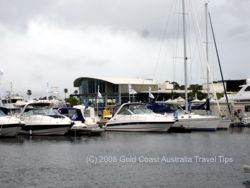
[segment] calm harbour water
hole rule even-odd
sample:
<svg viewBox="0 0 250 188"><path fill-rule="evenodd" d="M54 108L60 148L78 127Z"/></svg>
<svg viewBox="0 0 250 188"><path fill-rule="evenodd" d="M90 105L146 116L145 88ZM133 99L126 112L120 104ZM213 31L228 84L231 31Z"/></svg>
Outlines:
<svg viewBox="0 0 250 188"><path fill-rule="evenodd" d="M224 131L210 132L182 133L161 134L145 133L118 133L106 132L103 136L97 137L89 137L85 136L79 137L23 137L0 139L0 187L113 187L225 187L250 187L250 173L244 173L242 166L245 164L250 164L250 128L235 128Z"/></svg>

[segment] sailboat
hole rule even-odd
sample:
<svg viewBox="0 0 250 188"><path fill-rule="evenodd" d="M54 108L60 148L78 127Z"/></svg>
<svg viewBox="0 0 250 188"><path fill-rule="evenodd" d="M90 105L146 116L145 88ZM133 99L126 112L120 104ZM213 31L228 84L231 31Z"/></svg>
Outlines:
<svg viewBox="0 0 250 188"><path fill-rule="evenodd" d="M179 125L184 127L193 131L215 131L219 125L220 121L220 118L216 116L208 115L201 115L192 113L189 111L188 100L188 93L187 88L188 84L187 80L187 55L186 38L186 34L185 7L185 0L182 0L182 4L183 32L183 36L184 52L183 50L184 56L184 70L185 90L185 110L184 110L176 116Z"/></svg>

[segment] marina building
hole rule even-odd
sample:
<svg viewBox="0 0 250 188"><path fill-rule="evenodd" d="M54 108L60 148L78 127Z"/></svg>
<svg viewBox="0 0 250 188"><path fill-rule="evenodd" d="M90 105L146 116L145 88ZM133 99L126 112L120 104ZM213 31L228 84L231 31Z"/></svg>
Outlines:
<svg viewBox="0 0 250 188"><path fill-rule="evenodd" d="M136 101L149 102L149 89L157 101L164 101L170 99L174 99L180 97L184 97L185 90L181 89L175 89L173 84L167 81L163 83L159 84L155 81L151 79L131 78L123 78L101 77L80 77L74 80L74 87L79 87L79 92L78 96L80 100L84 103L88 101L94 104L99 103L100 107L109 104L121 104L125 102L131 101ZM225 84L228 92L230 93L238 91L240 87L238 86L245 84L247 80L226 80ZM220 93L223 94L223 86L221 81L213 82L213 87L211 83L210 86L210 92L213 93L212 88L215 89L216 93ZM206 83L199 92L206 93ZM192 92L192 90L188 90L188 92Z"/></svg>
<svg viewBox="0 0 250 188"><path fill-rule="evenodd" d="M158 87L157 83L151 79L129 78L113 78L81 77L74 80L74 87L79 87L79 96L82 101L87 100L91 102L95 103L97 99L104 105L108 103L116 103L120 104L129 101L144 101L148 94L144 91L148 91L150 87L152 91L157 91Z"/></svg>

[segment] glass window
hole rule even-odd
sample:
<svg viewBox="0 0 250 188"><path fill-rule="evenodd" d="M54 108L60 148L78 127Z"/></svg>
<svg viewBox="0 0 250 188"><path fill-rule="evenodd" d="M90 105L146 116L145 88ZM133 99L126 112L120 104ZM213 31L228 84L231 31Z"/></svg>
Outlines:
<svg viewBox="0 0 250 188"><path fill-rule="evenodd" d="M88 80L88 93L94 94L95 92L96 94L95 89L95 80Z"/></svg>
<svg viewBox="0 0 250 188"><path fill-rule="evenodd" d="M245 106L245 112L250 112L250 106Z"/></svg>
<svg viewBox="0 0 250 188"><path fill-rule="evenodd" d="M5 116L4 112L1 110L0 111L0 116Z"/></svg>
<svg viewBox="0 0 250 188"><path fill-rule="evenodd" d="M88 92L88 84L87 80L83 80L81 83L80 90L82 95L83 94L87 94Z"/></svg>
<svg viewBox="0 0 250 188"><path fill-rule="evenodd" d="M250 86L249 86L244 90L246 91L250 91Z"/></svg>
<svg viewBox="0 0 250 188"><path fill-rule="evenodd" d="M119 91L119 86L117 85L113 85L113 93L118 93L119 92L118 89Z"/></svg>

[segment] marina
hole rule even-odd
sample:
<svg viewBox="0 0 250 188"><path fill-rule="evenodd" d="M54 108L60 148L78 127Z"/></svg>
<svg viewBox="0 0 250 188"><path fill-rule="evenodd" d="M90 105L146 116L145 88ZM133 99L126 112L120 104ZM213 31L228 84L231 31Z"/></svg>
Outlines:
<svg viewBox="0 0 250 188"><path fill-rule="evenodd" d="M135 133L105 132L104 136L92 137L87 136L75 137L62 136L52 137L51 136L43 137L19 136L15 138L10 138L0 139L0 146L1 150L0 155L0 178L1 186L6 187L57 187L62 185L66 187L180 187L226 187L231 188L240 187L245 188L249 187L250 177L250 173L245 173L244 165L250 163L249 159L250 151L246 149L250 140L250 128L231 128L225 131L185 133L166 133L162 134L156 133Z"/></svg>
<svg viewBox="0 0 250 188"><path fill-rule="evenodd" d="M9 2L0 1L0 122L0 188L59 187L67 187L106 188L111 187L130 188L183 188L250 188L250 95L249 50L250 26L246 18L250 16L250 1L201 0L131 1L98 0L44 1L13 0Z"/></svg>

